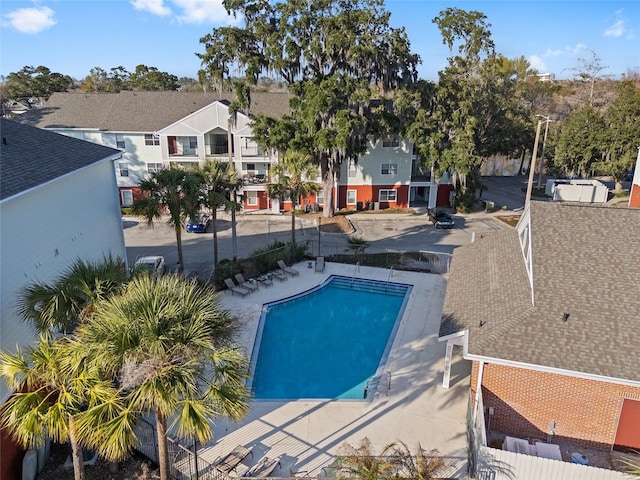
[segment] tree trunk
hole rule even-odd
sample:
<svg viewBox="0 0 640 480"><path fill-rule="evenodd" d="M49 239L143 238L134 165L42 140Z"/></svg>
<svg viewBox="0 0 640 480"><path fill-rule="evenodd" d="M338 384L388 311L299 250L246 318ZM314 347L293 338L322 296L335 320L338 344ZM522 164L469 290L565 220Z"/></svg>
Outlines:
<svg viewBox="0 0 640 480"><path fill-rule="evenodd" d="M329 160L327 160L326 173L323 175L322 180L324 195L323 216L326 218L330 218L334 216L334 212L336 207L334 200L336 192L333 191L335 184L334 180L335 176L333 167Z"/></svg>
<svg viewBox="0 0 640 480"><path fill-rule="evenodd" d="M69 416L69 439L71 446L72 452L72 456L74 472L74 480L84 480L85 476L83 454L81 446L77 443L75 424L73 418Z"/></svg>
<svg viewBox="0 0 640 480"><path fill-rule="evenodd" d="M212 208L212 215L213 237L213 246L214 270L216 269L218 262L218 249L217 226L217 206L214 208Z"/></svg>
<svg viewBox="0 0 640 480"><path fill-rule="evenodd" d="M622 188L623 186L621 181L617 179L615 179L614 182L615 187L614 188L614 193L618 193L622 192Z"/></svg>
<svg viewBox="0 0 640 480"><path fill-rule="evenodd" d="M518 175L521 175L523 171L524 161L525 159L526 149L522 149L522 151L520 159L520 165L518 171Z"/></svg>
<svg viewBox="0 0 640 480"><path fill-rule="evenodd" d="M294 247L296 242L295 233L295 201L294 201L292 206L291 217L291 231L292 243Z"/></svg>
<svg viewBox="0 0 640 480"><path fill-rule="evenodd" d="M156 411L155 415L156 419L156 423L158 446L158 460L160 472L160 480L170 480L170 471L168 451L168 445L166 433L166 420Z"/></svg>
<svg viewBox="0 0 640 480"><path fill-rule="evenodd" d="M182 275L184 272L184 263L182 245L181 239L182 229L180 225L177 225L175 228L176 239L178 252L178 264L179 266L178 273Z"/></svg>

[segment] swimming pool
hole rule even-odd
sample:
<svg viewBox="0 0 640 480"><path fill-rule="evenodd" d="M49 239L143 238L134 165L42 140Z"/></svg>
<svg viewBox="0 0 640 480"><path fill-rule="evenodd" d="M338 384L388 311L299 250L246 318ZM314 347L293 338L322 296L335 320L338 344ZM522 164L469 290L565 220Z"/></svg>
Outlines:
<svg viewBox="0 0 640 480"><path fill-rule="evenodd" d="M302 398L349 399L363 399L366 383L376 375L379 367L385 363L411 291L410 285L343 277L333 275L316 288L292 297L264 305L252 354L252 380L250 386L256 399L298 399Z"/></svg>

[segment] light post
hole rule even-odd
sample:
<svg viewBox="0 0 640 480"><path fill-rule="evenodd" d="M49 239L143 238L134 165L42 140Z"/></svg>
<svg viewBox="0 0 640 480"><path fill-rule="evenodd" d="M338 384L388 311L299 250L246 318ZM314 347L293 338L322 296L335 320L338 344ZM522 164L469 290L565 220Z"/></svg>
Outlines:
<svg viewBox="0 0 640 480"><path fill-rule="evenodd" d="M542 115L537 114L536 117L541 117L545 119L545 131L543 139L543 143L541 155L539 172L538 183L538 189L541 188L543 168L544 166L544 161L545 149L548 131L548 127L549 123L553 121L549 117Z"/></svg>
<svg viewBox="0 0 640 480"><path fill-rule="evenodd" d="M234 261L237 257L237 246L236 223L236 203L237 199L236 194L236 189L234 188L232 192L232 196L233 204L231 209L232 235L232 252ZM229 113L228 120L228 152L229 164L233 165L232 135L231 131L233 115Z"/></svg>
<svg viewBox="0 0 640 480"><path fill-rule="evenodd" d="M321 216L319 216L317 220L318 220L318 256L321 256Z"/></svg>

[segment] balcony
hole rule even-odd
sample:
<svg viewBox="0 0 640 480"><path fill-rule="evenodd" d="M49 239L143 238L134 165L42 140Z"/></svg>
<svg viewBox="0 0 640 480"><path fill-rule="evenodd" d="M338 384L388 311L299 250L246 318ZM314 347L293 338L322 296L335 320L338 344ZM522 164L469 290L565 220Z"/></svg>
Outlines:
<svg viewBox="0 0 640 480"><path fill-rule="evenodd" d="M244 157L264 157L265 153L262 148L256 145L249 145L247 146L242 146L240 150L241 156Z"/></svg>
<svg viewBox="0 0 640 480"><path fill-rule="evenodd" d="M248 185L265 184L269 183L269 179L267 175L263 174L247 174L242 174L242 179L243 185Z"/></svg>
<svg viewBox="0 0 640 480"><path fill-rule="evenodd" d="M430 182L432 177L430 168L427 168L414 164L412 169L411 176L411 182Z"/></svg>

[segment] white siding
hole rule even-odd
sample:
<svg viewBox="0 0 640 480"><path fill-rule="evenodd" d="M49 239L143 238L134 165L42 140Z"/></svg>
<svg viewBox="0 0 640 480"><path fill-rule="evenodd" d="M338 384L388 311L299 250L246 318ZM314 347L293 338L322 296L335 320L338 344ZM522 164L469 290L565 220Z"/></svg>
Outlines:
<svg viewBox="0 0 640 480"><path fill-rule="evenodd" d="M126 147L121 159L116 162L115 168L117 184L118 187L133 187L138 185L147 175L147 163L163 163L163 159L162 150L160 145L147 146L145 143L144 135L153 132L119 132L118 136L124 139ZM113 132L105 132L92 129L51 129L52 131L72 137L113 148L116 148L116 134ZM129 171L129 177L121 177L118 172L117 165L118 162L127 164Z"/></svg>
<svg viewBox="0 0 640 480"><path fill-rule="evenodd" d="M0 349L14 352L17 345L23 346L33 341L35 337L30 327L16 316L16 294L22 287L37 281L48 282L56 278L77 258L96 262L109 252L126 260L125 245L112 162L103 161L0 204ZM0 404L6 399L8 392L5 384L0 386Z"/></svg>
<svg viewBox="0 0 640 480"><path fill-rule="evenodd" d="M341 166L340 185L388 185L392 184L405 185L409 184L411 178L412 160L411 143L406 139L401 138L398 147L383 147L383 143L382 139L376 141L370 140L367 152L359 158L355 168L355 175L349 176L349 165L345 161ZM382 164L397 164L397 173L394 175L382 175L381 170Z"/></svg>
<svg viewBox="0 0 640 480"><path fill-rule="evenodd" d="M542 480L631 480L636 477L618 471L608 470L523 454L486 447L482 447L482 459L477 478L497 480Z"/></svg>

